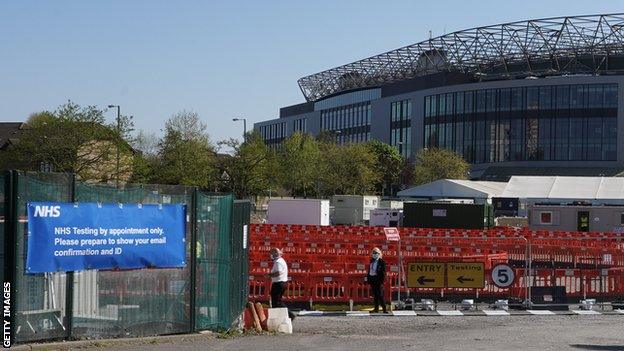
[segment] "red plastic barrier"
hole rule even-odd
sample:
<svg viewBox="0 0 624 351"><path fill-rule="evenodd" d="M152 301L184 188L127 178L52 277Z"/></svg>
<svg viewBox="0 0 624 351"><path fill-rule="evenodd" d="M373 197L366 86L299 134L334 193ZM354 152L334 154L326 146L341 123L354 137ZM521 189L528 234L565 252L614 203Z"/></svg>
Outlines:
<svg viewBox="0 0 624 351"><path fill-rule="evenodd" d="M585 297L610 298L624 296L624 236L614 233L586 233L551 231L531 231L527 229L495 228L484 230L453 229L401 228L401 246L404 264L420 261L443 262L483 262L486 270L486 281L484 289L410 289L411 293L419 294L462 295L511 298L524 298L526 294L526 283L536 286L565 286L567 295L572 298ZM376 246L381 248L389 268L386 287L388 294L397 292L398 278L398 244L386 241L382 227L271 225L252 225L250 232L250 273L252 277L268 273L272 264L267 254L271 247L280 247L289 265L292 280L288 285L284 299L294 301L308 301L347 302L351 299L357 302L370 300L370 287L364 281L371 248ZM524 265L528 242L530 244L531 260L534 268L528 282L523 268L515 268L517 278L515 284L505 289L497 288L489 277L489 270L498 263L507 263L513 265ZM269 299L270 282L265 277L250 280L250 299Z"/></svg>

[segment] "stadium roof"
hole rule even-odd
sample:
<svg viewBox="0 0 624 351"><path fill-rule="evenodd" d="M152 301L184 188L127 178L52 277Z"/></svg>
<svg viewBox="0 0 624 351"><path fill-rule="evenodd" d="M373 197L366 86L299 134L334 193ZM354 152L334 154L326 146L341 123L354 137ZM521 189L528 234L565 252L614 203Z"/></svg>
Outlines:
<svg viewBox="0 0 624 351"><path fill-rule="evenodd" d="M297 81L307 101L316 101L338 93L375 87L394 82L440 72L460 72L473 76L478 80L508 79L552 75L620 73L624 72L624 13L548 18L506 23L475 28L454 32L301 78Z"/></svg>

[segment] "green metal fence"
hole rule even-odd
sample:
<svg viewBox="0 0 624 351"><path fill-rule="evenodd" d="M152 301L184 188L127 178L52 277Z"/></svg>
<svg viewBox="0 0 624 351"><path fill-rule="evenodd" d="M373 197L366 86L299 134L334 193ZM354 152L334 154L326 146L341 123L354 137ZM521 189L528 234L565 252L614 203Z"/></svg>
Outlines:
<svg viewBox="0 0 624 351"><path fill-rule="evenodd" d="M227 329L233 325L242 311L247 297L247 268L248 256L246 230L249 220L250 202L233 200L231 195L205 193L194 187L162 185L128 185L120 189L114 187L76 182L72 174L26 173L11 171L2 176L1 214L4 219L4 226L0 226L0 258L4 266L0 272L3 282L11 282L11 332L13 341L19 343L44 340L139 336L184 333L210 329ZM180 269L97 270L38 274L25 274L27 244L27 223L26 204L32 201L127 203L155 204L178 203L187 205L186 244L187 266Z"/></svg>

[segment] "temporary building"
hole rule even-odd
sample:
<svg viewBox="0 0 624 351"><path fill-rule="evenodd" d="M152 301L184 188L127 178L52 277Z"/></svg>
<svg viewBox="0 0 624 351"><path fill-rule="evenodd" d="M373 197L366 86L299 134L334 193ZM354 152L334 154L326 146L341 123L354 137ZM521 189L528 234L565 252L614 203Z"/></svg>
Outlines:
<svg viewBox="0 0 624 351"><path fill-rule="evenodd" d="M450 179L441 179L430 183L424 184L401 191L396 194L403 198L419 198L431 200L452 199L472 199L476 203L490 203L492 197L499 197L508 183L503 182L481 181L460 180Z"/></svg>
<svg viewBox="0 0 624 351"><path fill-rule="evenodd" d="M519 216L528 216L528 207L534 204L564 204L582 203L594 205L624 205L624 178L618 177L578 177L556 176L512 176L501 196L505 198L517 198L519 202Z"/></svg>
<svg viewBox="0 0 624 351"><path fill-rule="evenodd" d="M598 204L611 203L624 204L624 178L616 177L577 177L555 176L515 176L511 178L501 196L550 202L580 201Z"/></svg>

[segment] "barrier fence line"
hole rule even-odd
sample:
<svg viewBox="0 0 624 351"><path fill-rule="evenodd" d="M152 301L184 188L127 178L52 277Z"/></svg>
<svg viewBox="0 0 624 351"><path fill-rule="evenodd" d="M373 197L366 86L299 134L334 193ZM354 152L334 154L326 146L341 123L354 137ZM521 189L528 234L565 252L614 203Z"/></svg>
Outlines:
<svg viewBox="0 0 624 351"><path fill-rule="evenodd" d="M219 330L231 327L237 320L247 299L249 250L243 231L249 224L250 203L246 201L235 201L231 195L206 193L194 187L148 184L125 184L123 188L78 182L69 174L8 171L2 175L3 184L0 217L5 221L0 228L0 254L4 267L1 273L3 282L10 284L10 316L6 319L10 327L9 337L12 344L55 339L122 337L185 333L203 330ZM186 204L185 235L185 268L125 270L92 270L38 274L26 274L25 266L28 241L26 203L35 202L86 202L135 204Z"/></svg>
<svg viewBox="0 0 624 351"><path fill-rule="evenodd" d="M546 303L558 297L545 294L542 288L563 288L566 302L589 298L620 300L624 297L623 274L624 270L623 237L616 233L591 233L535 231L504 228L480 230L401 228L402 254L406 263L431 261L438 262L483 262L486 267L484 289L432 288L408 288L409 297L475 297L487 300L502 298L510 299L529 306L535 303ZM397 244L386 243L382 227L310 226L284 225L251 225L250 278L250 299L268 301L268 282L254 277L269 271L268 250L273 246L282 248L289 265L292 278L288 288L296 287L296 293L287 293L285 300L304 302L369 302L371 298L368 286L363 282L370 249L374 246L381 247L390 268L387 290L393 297L398 295L398 252ZM511 287L497 288L490 275L492 267L499 262L511 265L517 279ZM538 297L534 296L534 289L538 289Z"/></svg>

